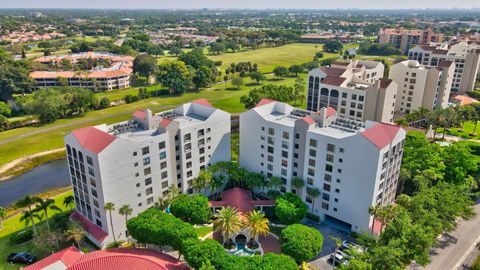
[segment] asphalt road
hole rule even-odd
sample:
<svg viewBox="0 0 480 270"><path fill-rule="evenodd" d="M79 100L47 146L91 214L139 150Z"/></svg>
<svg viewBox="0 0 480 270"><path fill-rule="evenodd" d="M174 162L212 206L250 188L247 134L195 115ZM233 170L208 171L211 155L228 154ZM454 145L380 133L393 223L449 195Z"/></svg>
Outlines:
<svg viewBox="0 0 480 270"><path fill-rule="evenodd" d="M411 266L407 269L422 270L457 270L464 269L463 264L468 260L471 253L476 248L476 244L480 241L480 201L478 201L474 208L476 215L473 219L467 221L463 220L460 221L455 231L448 233L442 235L439 240L439 246L431 250L430 254L432 260L430 264L424 267L418 266Z"/></svg>

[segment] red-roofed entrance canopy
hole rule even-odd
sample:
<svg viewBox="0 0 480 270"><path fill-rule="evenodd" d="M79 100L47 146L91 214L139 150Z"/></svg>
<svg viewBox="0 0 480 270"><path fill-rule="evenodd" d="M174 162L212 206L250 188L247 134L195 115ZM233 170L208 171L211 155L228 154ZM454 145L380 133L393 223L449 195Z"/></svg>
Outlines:
<svg viewBox="0 0 480 270"><path fill-rule="evenodd" d="M215 208L218 207L232 207L236 208L239 212L244 213L249 212L253 210L258 206L275 206L275 200L254 200L250 191L237 187L222 192L222 201L210 201L210 206Z"/></svg>

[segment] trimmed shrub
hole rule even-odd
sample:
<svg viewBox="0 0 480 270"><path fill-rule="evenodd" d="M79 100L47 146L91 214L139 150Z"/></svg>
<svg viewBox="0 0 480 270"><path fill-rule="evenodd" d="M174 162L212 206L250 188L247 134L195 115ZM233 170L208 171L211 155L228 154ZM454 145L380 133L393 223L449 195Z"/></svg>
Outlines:
<svg viewBox="0 0 480 270"><path fill-rule="evenodd" d="M319 216L312 213L307 212L306 217L307 218L311 220L316 222L320 222L320 218Z"/></svg>
<svg viewBox="0 0 480 270"><path fill-rule="evenodd" d="M21 244L31 240L32 238L33 240L33 231L29 229L28 230L22 231L15 234L10 237L10 241L14 244Z"/></svg>
<svg viewBox="0 0 480 270"><path fill-rule="evenodd" d="M201 195L193 195L181 194L173 200L170 206L170 210L173 215L182 220L191 224L204 224L208 222L210 218L211 212L209 205L208 197Z"/></svg>
<svg viewBox="0 0 480 270"><path fill-rule="evenodd" d="M301 200L302 199L295 194L288 192L281 196L276 199L276 203L275 212L278 219L282 224L288 224L286 225L297 223L306 216L307 212L307 207L305 203Z"/></svg>
<svg viewBox="0 0 480 270"><path fill-rule="evenodd" d="M320 251L322 247L323 243L323 235L317 230L301 224L295 224L289 226L282 231L281 238L281 242L282 252L291 257L298 263L300 263L304 261L308 261L317 255Z"/></svg>

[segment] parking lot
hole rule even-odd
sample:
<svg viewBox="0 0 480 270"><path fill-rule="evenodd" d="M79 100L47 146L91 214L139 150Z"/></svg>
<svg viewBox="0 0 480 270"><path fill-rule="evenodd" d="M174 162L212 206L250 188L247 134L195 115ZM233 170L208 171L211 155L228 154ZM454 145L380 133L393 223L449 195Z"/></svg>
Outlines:
<svg viewBox="0 0 480 270"><path fill-rule="evenodd" d="M350 234L335 228L335 227L324 222L320 223L321 224L305 219L302 223L308 226L315 228L321 232L324 237L323 246L321 251L319 255L315 258L310 261L310 263L317 267L320 270L327 270L332 269L331 262L327 261L332 253L334 252L335 248L335 243L328 236L332 235L341 239L350 241L354 240L348 235Z"/></svg>

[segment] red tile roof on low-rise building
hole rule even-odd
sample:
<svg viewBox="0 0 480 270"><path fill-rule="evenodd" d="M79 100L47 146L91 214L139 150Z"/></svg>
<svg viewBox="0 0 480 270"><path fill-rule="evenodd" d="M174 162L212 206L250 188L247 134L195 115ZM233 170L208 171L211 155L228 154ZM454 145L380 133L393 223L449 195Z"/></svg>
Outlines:
<svg viewBox="0 0 480 270"><path fill-rule="evenodd" d="M327 110L326 116L329 117L336 115L337 111L332 107L328 107Z"/></svg>
<svg viewBox="0 0 480 270"><path fill-rule="evenodd" d="M337 68L331 67L322 67L319 69L328 75L339 76L343 75L346 71L346 69Z"/></svg>
<svg viewBox="0 0 480 270"><path fill-rule="evenodd" d="M70 215L70 218L81 223L85 230L93 237L100 242L104 240L108 235L107 233L102 230L102 229L82 215L79 212L75 211Z"/></svg>
<svg viewBox="0 0 480 270"><path fill-rule="evenodd" d="M213 107L208 101L207 99L200 99L192 101L192 103L206 106L211 107Z"/></svg>
<svg viewBox="0 0 480 270"><path fill-rule="evenodd" d="M115 140L114 136L109 134L94 127L84 127L86 128L81 128L73 131L72 133L77 139L82 146L87 149L94 153L98 154Z"/></svg>
<svg viewBox="0 0 480 270"><path fill-rule="evenodd" d="M172 121L171 119L165 118L161 120L160 125L161 126L166 128Z"/></svg>
<svg viewBox="0 0 480 270"><path fill-rule="evenodd" d="M271 103L276 101L271 99L266 98L262 98L256 105L256 107L258 107Z"/></svg>
<svg viewBox="0 0 480 270"><path fill-rule="evenodd" d="M131 115L134 117L138 119L145 120L146 118L146 114L145 110L139 109L141 110L137 110Z"/></svg>
<svg viewBox="0 0 480 270"><path fill-rule="evenodd" d="M311 124L315 123L315 120L309 116L306 116L301 119L306 123L310 125Z"/></svg>
<svg viewBox="0 0 480 270"><path fill-rule="evenodd" d="M361 133L363 137L364 137L372 143L379 149L383 148L392 142L401 128L400 126L383 123L376 123L374 126L366 130Z"/></svg>
<svg viewBox="0 0 480 270"><path fill-rule="evenodd" d="M166 254L154 250L135 248L124 248L94 251L84 254L79 251L75 248L67 248L40 261L24 269L29 270L35 270L48 269L47 267L60 261L65 264L66 268L53 268L55 269L78 270L188 270L189 268L185 264Z"/></svg>
<svg viewBox="0 0 480 270"><path fill-rule="evenodd" d="M322 81L322 83L329 85L340 86L346 79L347 78L331 75L327 75Z"/></svg>
<svg viewBox="0 0 480 270"><path fill-rule="evenodd" d="M25 270L40 270L60 261L64 266L65 264L65 269L69 267L83 255L83 253L73 246L72 246L53 254L48 257L22 269Z"/></svg>
<svg viewBox="0 0 480 270"><path fill-rule="evenodd" d="M255 206L275 206L275 200L253 200L251 192L247 190L237 187L233 188L222 192L222 201L210 201L210 206L213 207L227 207L227 206L236 208L240 213L246 213L251 211L255 209Z"/></svg>
<svg viewBox="0 0 480 270"><path fill-rule="evenodd" d="M393 82L391 79L380 78L382 79L379 79L380 83L380 88L385 89Z"/></svg>

